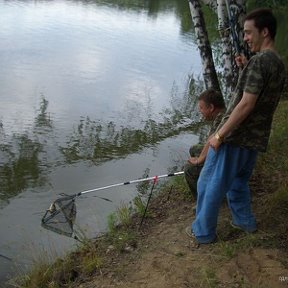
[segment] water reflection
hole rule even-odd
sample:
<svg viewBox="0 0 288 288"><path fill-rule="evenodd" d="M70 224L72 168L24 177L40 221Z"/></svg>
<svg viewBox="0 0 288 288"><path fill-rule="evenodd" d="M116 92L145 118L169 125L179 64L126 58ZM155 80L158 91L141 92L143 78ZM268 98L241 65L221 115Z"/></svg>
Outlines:
<svg viewBox="0 0 288 288"><path fill-rule="evenodd" d="M197 115L196 100L188 93L179 101L175 102L171 99L172 104L172 108L161 112L163 122L157 122L149 117L149 110L147 110L149 119L145 120L142 118L141 123L142 127L138 129L126 127L121 127L116 123L111 121L106 124L102 122L91 120L88 116L86 119L82 119L65 145L60 148L65 157L67 163L82 160L89 160L96 164L109 160L124 157L132 153L138 152L144 148L153 145L169 137L177 135L186 130L193 130L193 121L194 123L194 133L198 123ZM201 91L202 87L198 85L193 87L195 95L195 90Z"/></svg>
<svg viewBox="0 0 288 288"><path fill-rule="evenodd" d="M43 161L41 156L45 151L44 145L39 140L39 136L43 134L48 130L52 131L52 122L47 115L48 101L43 98L40 106L39 113L34 120L34 125L35 129L32 135L26 134L14 134L11 136L6 136L3 127L0 133L1 139L6 140L0 143L0 177L1 189L0 200L7 200L12 197L15 196L23 191L28 187L32 187L41 186L45 181L47 170L49 163Z"/></svg>
<svg viewBox="0 0 288 288"><path fill-rule="evenodd" d="M40 133L51 132L51 131L53 127L52 119L51 118L48 111L47 112L49 101L45 99L44 95L42 95L42 100L40 104L39 114L36 116L35 121L35 129L37 129L39 134Z"/></svg>
<svg viewBox="0 0 288 288"><path fill-rule="evenodd" d="M25 135L16 137L12 140L15 146L12 153L11 147L3 147L2 151L6 152L7 158L9 158L8 163L3 163L0 168L1 186L1 199L6 199L15 195L23 191L26 187L31 186L38 185L40 180L40 176L41 172L39 168L40 168L38 157L41 147L38 143L32 141Z"/></svg>
<svg viewBox="0 0 288 288"><path fill-rule="evenodd" d="M145 10L149 16L156 17L160 13L167 10L174 10L176 15L183 16L181 15L187 14L188 3L184 1L172 0L148 0L144 1L138 0L126 0L122 1L114 0L84 0L80 1L73 1L76 3L81 3L90 5L95 4L98 6L102 5L120 9L124 11L128 11L131 10L140 12ZM191 22L191 16L190 18L190 24Z"/></svg>
<svg viewBox="0 0 288 288"><path fill-rule="evenodd" d="M38 247L55 246L62 254L71 247L71 242L50 232L41 230L40 222L42 214L52 201L62 192L69 194L125 180L137 179L146 171L163 174L174 165L183 163L182 151L188 151L190 143L197 141L198 126L191 134L183 134L193 121L196 95L201 89L200 82L190 87L190 74L197 76L201 70L190 26L188 3L183 1L64 1L0 1L0 124L0 196L1 210L0 225L1 229L0 254L7 256L24 267ZM107 215L123 201L135 196L135 186L106 192L102 196L111 199L114 204L83 198L79 203L79 224L91 236L105 230ZM5 259L0 258L0 287L5 276L12 271Z"/></svg>
<svg viewBox="0 0 288 288"><path fill-rule="evenodd" d="M133 153L140 152L143 148L151 147L163 140L189 130L198 133L200 125L197 112L195 98L191 97L191 93L195 94L202 89L201 83L195 84L189 88L194 90L184 96L182 101L173 102L173 92L171 98L173 104L171 110L167 109L161 113L164 121L160 123L150 118L142 122L142 129L123 127L111 121L107 123L93 120L88 117L80 119L79 123L71 134L66 136L68 140L65 146L54 141L53 150L57 150L63 157L60 162L53 158L48 159L49 151L51 148L49 140L53 134L54 126L53 121L48 111L49 103L42 95L42 100L34 121L32 133L28 134L13 134L11 138L5 136L5 132L2 126L1 135L2 139L6 139L6 143L0 143L0 156L1 161L0 166L0 178L2 191L0 195L0 200L6 200L20 193L28 187L41 187L46 181L46 176L52 166L54 169L58 166L70 164L79 161L89 161L95 165L114 159L124 158L128 155Z"/></svg>

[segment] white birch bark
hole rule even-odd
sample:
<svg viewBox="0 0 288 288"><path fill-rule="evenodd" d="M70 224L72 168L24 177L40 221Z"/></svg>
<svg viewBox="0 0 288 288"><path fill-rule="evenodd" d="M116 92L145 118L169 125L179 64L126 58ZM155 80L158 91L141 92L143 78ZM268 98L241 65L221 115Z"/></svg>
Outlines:
<svg viewBox="0 0 288 288"><path fill-rule="evenodd" d="M220 87L217 76L214 64L211 46L209 41L205 23L204 19L199 0L189 0L189 3L192 19L194 25L198 48L199 48L202 64L203 72L203 76L206 89L213 88L220 91Z"/></svg>
<svg viewBox="0 0 288 288"><path fill-rule="evenodd" d="M221 40L222 51L223 83L223 88L222 88L224 97L227 101L234 87L233 66L232 52L231 45L231 40L228 17L227 16L227 9L226 5L225 0L217 0L217 8L218 24L218 28Z"/></svg>
<svg viewBox="0 0 288 288"><path fill-rule="evenodd" d="M202 13L201 6L199 1L206 5L216 13L218 18L218 28L221 40L221 55L223 71L221 68L222 80L222 90L226 100L229 100L231 93L235 87L238 76L238 69L235 64L235 50L233 46L231 31L231 24L228 19L226 1L224 0L189 0L190 9L193 23L194 23L197 42L199 48L203 66L204 73L203 73L206 86L211 84L211 77L213 73L211 69L212 65L215 70L212 54L209 57L209 49L211 49L206 30L205 21ZM243 17L246 12L245 7L245 0L229 0L230 12L235 22L233 26L239 37L240 44L243 48L243 37L242 33L243 29ZM209 62L212 61L213 65Z"/></svg>

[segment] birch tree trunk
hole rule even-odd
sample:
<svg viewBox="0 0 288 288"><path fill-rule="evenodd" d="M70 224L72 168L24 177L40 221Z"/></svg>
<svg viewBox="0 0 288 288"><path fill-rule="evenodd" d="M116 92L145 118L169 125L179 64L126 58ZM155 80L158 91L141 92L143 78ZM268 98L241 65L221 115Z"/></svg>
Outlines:
<svg viewBox="0 0 288 288"><path fill-rule="evenodd" d="M189 0L189 5L191 13L193 23L195 28L195 32L197 43L200 53L202 63L204 83L205 83L206 89L210 88L214 88L216 90L221 91L216 71L214 64L211 46L209 41L204 18L199 0Z"/></svg>
<svg viewBox="0 0 288 288"><path fill-rule="evenodd" d="M230 31L229 26L229 22L227 16L227 9L226 5L225 0L217 0L217 7L218 25L218 29L221 40L222 51L222 55L223 79L222 91L225 99L227 100L233 89L235 85L234 79L233 74L234 76L234 71L233 66L234 60L232 59L231 38L229 31Z"/></svg>
<svg viewBox="0 0 288 288"><path fill-rule="evenodd" d="M217 76L210 44L208 38L204 17L201 8L200 1L217 14L218 20L218 28L221 40L221 50L222 52L221 57L222 61L221 66L224 69L218 72L222 74L222 81L221 83L222 93L225 97L226 101L230 99L230 95L234 88L238 77L238 69L235 64L234 57L235 59L235 50L233 47L233 43L231 33L231 24L236 31L241 45L243 48L243 37L242 33L243 29L243 17L246 12L245 5L246 0L229 0L230 13L235 21L230 23L227 16L227 8L225 0L189 0L189 5L193 23L194 24L197 43L200 53L203 69L203 75L206 88L211 87L220 91L219 81Z"/></svg>

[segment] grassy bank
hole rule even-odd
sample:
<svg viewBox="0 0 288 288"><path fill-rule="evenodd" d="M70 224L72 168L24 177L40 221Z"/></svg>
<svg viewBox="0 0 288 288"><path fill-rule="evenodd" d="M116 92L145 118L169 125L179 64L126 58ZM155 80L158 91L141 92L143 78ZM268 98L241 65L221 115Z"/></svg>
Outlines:
<svg viewBox="0 0 288 288"><path fill-rule="evenodd" d="M288 148L287 144L288 138L288 101L286 96L286 100L281 101L275 114L268 152L260 156L257 163L254 179L261 188L260 196L258 194L259 202L259 215L263 224L263 228L272 232L279 241L279 247L288 249L288 227L287 223L288 209Z"/></svg>
<svg viewBox="0 0 288 288"><path fill-rule="evenodd" d="M141 275L137 278L139 272L140 262L151 258L144 256L151 245L156 249L155 256L163 249L165 241L172 243L182 230L182 226L190 219L191 209L191 200L187 194L187 187L183 177L174 177L170 183L163 186L158 197L154 199L149 207L149 212L141 230L139 224L143 215L145 205L140 198L135 199L133 212L129 206L124 205L108 218L108 233L95 241L85 240L76 251L61 259L57 259L53 264L41 263L36 263L30 273L10 282L12 287L30 288L91 287L117 287L112 285L107 285L108 280L112 283L112 279L125 279L129 283L140 281ZM235 276L233 282L236 286L231 286L231 282L223 281L223 275L219 277L218 266L228 265L233 257L241 253L252 254L251 249L265 248L287 251L288 245L288 228L287 224L288 210L288 148L287 144L288 136L288 100L283 99L279 105L275 115L268 153L260 154L251 182L251 188L253 196L253 206L259 225L259 233L251 235L240 235L227 226L227 222L220 220L219 227L220 241L207 250L197 252L202 258L209 257L208 261L200 267L198 263L195 270L202 272L194 275L192 280L186 280L192 285L184 287L254 287L244 276ZM168 255L173 254L173 270L178 265L181 272L184 268L184 261L193 267L193 260L187 258L190 252L182 249L183 244ZM152 280L154 271L160 270L160 263L153 262L154 268L149 272ZM175 230L172 238L172 231L163 237L163 225ZM221 220L225 218L230 213L224 207ZM161 256L161 265L170 261ZM287 260L283 256L282 264L288 266ZM134 281L127 277L134 274ZM135 284L128 287L139 287ZM228 282L227 286L222 283ZM165 268L161 273L165 273Z"/></svg>

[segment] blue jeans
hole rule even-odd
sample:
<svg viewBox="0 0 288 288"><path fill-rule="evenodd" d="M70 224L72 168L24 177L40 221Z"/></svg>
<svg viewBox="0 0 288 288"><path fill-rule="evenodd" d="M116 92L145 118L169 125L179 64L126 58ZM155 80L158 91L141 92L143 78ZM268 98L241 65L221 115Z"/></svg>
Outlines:
<svg viewBox="0 0 288 288"><path fill-rule="evenodd" d="M192 230L196 238L199 243L209 243L214 241L216 237L216 230L219 210L225 196L227 196L228 205L231 211L233 224L240 226L244 230L251 232L256 230L256 221L251 209L251 205L250 190L248 184L249 180L256 162L257 154L257 150L250 150L223 143L216 152L210 147L198 180L197 187L198 196L197 201L196 217L192 225Z"/></svg>

